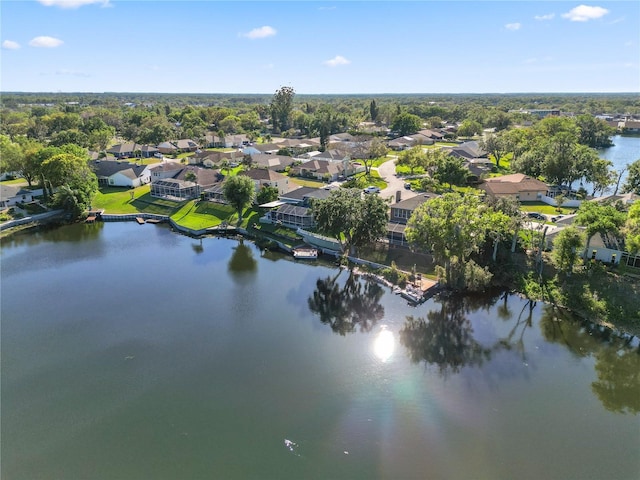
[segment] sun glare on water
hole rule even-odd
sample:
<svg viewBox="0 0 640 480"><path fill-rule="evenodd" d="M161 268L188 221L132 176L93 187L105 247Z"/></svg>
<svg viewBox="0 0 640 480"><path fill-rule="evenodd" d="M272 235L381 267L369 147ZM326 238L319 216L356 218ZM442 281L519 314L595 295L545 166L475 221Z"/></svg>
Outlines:
<svg viewBox="0 0 640 480"><path fill-rule="evenodd" d="M395 348L395 342L394 337L392 332L385 329L383 329L376 337L373 348L376 356L380 361L385 362L391 357Z"/></svg>

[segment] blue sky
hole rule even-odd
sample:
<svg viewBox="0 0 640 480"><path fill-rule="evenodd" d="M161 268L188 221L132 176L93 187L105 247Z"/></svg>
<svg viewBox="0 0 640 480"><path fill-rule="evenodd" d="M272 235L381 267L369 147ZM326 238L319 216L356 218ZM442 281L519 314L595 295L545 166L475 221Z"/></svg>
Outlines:
<svg viewBox="0 0 640 480"><path fill-rule="evenodd" d="M1 0L1 91L236 93L272 93L282 85L290 85L300 94L582 92L640 92L640 2L480 1L354 1L316 2L296 1L274 2L84 0Z"/></svg>

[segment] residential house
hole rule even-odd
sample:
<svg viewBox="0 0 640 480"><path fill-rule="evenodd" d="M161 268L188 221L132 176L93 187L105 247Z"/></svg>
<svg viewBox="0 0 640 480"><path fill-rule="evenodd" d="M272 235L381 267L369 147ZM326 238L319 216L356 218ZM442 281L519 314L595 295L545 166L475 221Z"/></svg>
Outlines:
<svg viewBox="0 0 640 480"><path fill-rule="evenodd" d="M336 162L324 160L318 160L315 158L306 162L290 167L290 175L312 178L323 181L335 181L342 175L346 176L344 166L342 162Z"/></svg>
<svg viewBox="0 0 640 480"><path fill-rule="evenodd" d="M544 182L520 173L487 179L478 187L486 192L486 194L496 197L508 197L516 199L522 202L531 201L538 201L543 196L547 196L548 191L548 187Z"/></svg>
<svg viewBox="0 0 640 480"><path fill-rule="evenodd" d="M167 141L161 143L157 145L158 152L162 154L174 154L178 152L177 148L176 147L173 143Z"/></svg>
<svg viewBox="0 0 640 480"><path fill-rule="evenodd" d="M259 168L265 168L273 170L277 172L281 172L285 171L288 166L292 165L295 161L295 159L289 156L266 154L260 153L252 154L251 157L252 163Z"/></svg>
<svg viewBox="0 0 640 480"><path fill-rule="evenodd" d="M241 175L247 176L253 180L257 191L264 186L269 186L277 188L280 196L299 186L290 181L289 177L268 169L254 168L238 173Z"/></svg>
<svg viewBox="0 0 640 480"><path fill-rule="evenodd" d="M481 148L480 144L476 141L468 141L454 147L443 147L450 152L450 154L463 159L464 160L469 160L481 158L487 158L488 154L486 151Z"/></svg>
<svg viewBox="0 0 640 480"><path fill-rule="evenodd" d="M142 185L147 184L151 181L151 170L149 165L142 165L119 161L112 161L96 160L88 162L90 166L95 173L97 177L99 185L108 186L134 188Z"/></svg>
<svg viewBox="0 0 640 480"><path fill-rule="evenodd" d="M194 141L190 139L181 139L173 142L178 152L194 152L200 148L198 144Z"/></svg>
<svg viewBox="0 0 640 480"><path fill-rule="evenodd" d="M257 153L276 154L283 147L279 144L275 143L264 143L262 144L255 144L251 146L253 150L249 151L248 154ZM256 150L257 152L252 151Z"/></svg>
<svg viewBox="0 0 640 480"><path fill-rule="evenodd" d="M242 155L234 151L230 152L210 151L205 150L203 151L197 151L191 156L186 157L187 163L191 165L202 165L208 168L212 168L219 165L225 161L232 162L236 161L237 156L241 161Z"/></svg>
<svg viewBox="0 0 640 480"><path fill-rule="evenodd" d="M260 219L261 222L266 223L277 223L292 228L299 228L308 229L313 228L315 224L310 207L300 206L290 204L286 204L278 207L267 212L265 216Z"/></svg>
<svg viewBox="0 0 640 480"><path fill-rule="evenodd" d="M136 157L151 158L159 151L156 147L148 145L141 145L133 142L124 143L115 145L106 150L106 153L113 155L116 158L131 158Z"/></svg>
<svg viewBox="0 0 640 480"><path fill-rule="evenodd" d="M437 141L442 141L445 137L444 133L441 132L436 130L428 129L427 129L422 130L416 133L423 135L428 138L432 139L434 142Z"/></svg>
<svg viewBox="0 0 640 480"><path fill-rule="evenodd" d="M405 230L409 219L416 208L435 196L431 194L421 194L401 201L395 204L391 205L390 214L390 219L387 225L387 239L390 244L404 246L409 244L405 236Z"/></svg>
<svg viewBox="0 0 640 480"><path fill-rule="evenodd" d="M5 208L13 206L19 203L28 203L34 201L34 193L30 190L28 190L21 186L11 185L0 185L0 208Z"/></svg>
<svg viewBox="0 0 640 480"><path fill-rule="evenodd" d="M205 148L241 148L251 143L248 137L244 134L229 134L221 137L216 133L210 132L205 135Z"/></svg>
<svg viewBox="0 0 640 480"><path fill-rule="evenodd" d="M388 142L389 148L396 151L408 149L413 147L417 145L431 145L435 143L433 139L425 135L420 133L405 136L396 138Z"/></svg>
<svg viewBox="0 0 640 480"><path fill-rule="evenodd" d="M622 128L622 132L626 134L640 134L640 121L628 120L627 120L623 123Z"/></svg>
<svg viewBox="0 0 640 480"><path fill-rule="evenodd" d="M206 190L221 182L223 177L221 176L219 171L197 167L176 164L177 168L167 165L175 162L169 162L152 168L152 180L150 192L152 196L172 200L181 201L200 197L201 193ZM190 172L196 175L195 181L186 179Z"/></svg>
<svg viewBox="0 0 640 480"><path fill-rule="evenodd" d="M280 200L290 204L301 206L310 206L313 201L317 199L325 199L329 197L331 193L330 190L322 188L304 187L304 186L290 191L279 196Z"/></svg>

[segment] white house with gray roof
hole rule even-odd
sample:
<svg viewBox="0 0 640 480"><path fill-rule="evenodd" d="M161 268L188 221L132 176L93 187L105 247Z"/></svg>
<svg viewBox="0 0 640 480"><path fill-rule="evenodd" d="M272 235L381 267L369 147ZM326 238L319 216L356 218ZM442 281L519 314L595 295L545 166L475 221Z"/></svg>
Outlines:
<svg viewBox="0 0 640 480"><path fill-rule="evenodd" d="M99 185L134 188L151 182L151 171L148 165L141 165L118 161L105 161L95 160L88 163L97 176Z"/></svg>

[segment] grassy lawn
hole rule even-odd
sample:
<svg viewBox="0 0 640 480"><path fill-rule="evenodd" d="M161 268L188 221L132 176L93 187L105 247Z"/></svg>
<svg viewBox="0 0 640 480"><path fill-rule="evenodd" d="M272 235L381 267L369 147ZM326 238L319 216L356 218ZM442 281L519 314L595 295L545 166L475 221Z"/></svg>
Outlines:
<svg viewBox="0 0 640 480"><path fill-rule="evenodd" d="M543 202L523 202L520 207L522 211L529 212L536 212L544 214L556 215L560 214L564 215L573 214L578 209L574 208L569 208L565 207L561 208L561 212L558 212L556 207L547 204Z"/></svg>
<svg viewBox="0 0 640 480"><path fill-rule="evenodd" d="M175 222L181 226L195 230L199 230L214 227L220 225L224 220L230 224L234 224L237 219L236 211L230 206L213 202L197 201L186 201L179 210L174 213L171 217Z"/></svg>
<svg viewBox="0 0 640 480"><path fill-rule="evenodd" d="M312 179L299 177L289 177L292 182L299 185L314 188L322 188L328 184L319 180Z"/></svg>
<svg viewBox="0 0 640 480"><path fill-rule="evenodd" d="M386 156L377 158L373 160L372 167L378 167L384 163L385 163L393 160L398 157L394 155L392 156Z"/></svg>
<svg viewBox="0 0 640 480"><path fill-rule="evenodd" d="M8 180L4 180L0 182L1 185L16 185L27 184L27 181L23 178L15 178L17 179Z"/></svg>
<svg viewBox="0 0 640 480"><path fill-rule="evenodd" d="M150 195L150 186L146 185L135 189L131 189L114 187L104 187L100 189L92 203L92 208L97 209L104 209L106 214L123 214L145 212L166 215L171 215L176 209L180 207L181 203L155 198Z"/></svg>
<svg viewBox="0 0 640 480"><path fill-rule="evenodd" d="M411 172L411 170L408 166L402 165L397 165L396 163L396 173L399 175L420 175L425 173L425 170L422 168L414 168L413 172Z"/></svg>

